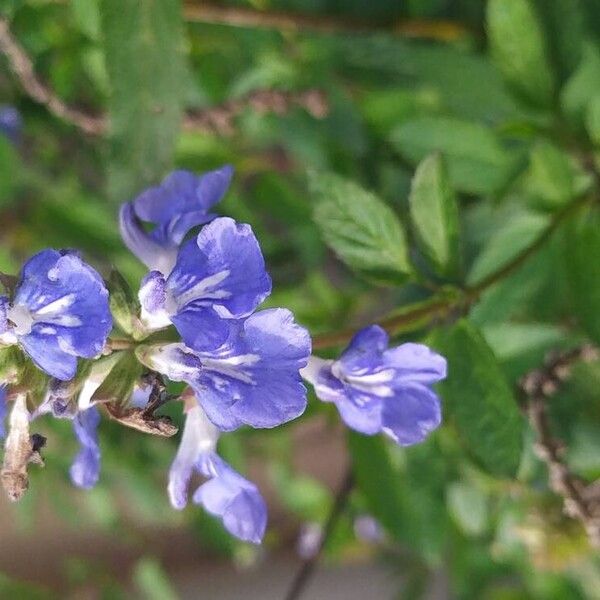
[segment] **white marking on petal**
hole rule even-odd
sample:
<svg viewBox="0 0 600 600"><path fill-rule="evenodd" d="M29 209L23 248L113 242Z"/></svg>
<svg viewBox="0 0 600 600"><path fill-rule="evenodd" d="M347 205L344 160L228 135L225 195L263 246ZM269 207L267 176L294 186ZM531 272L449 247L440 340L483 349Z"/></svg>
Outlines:
<svg viewBox="0 0 600 600"><path fill-rule="evenodd" d="M245 354L222 359L205 358L201 358L202 366L205 369L242 382L251 385L256 385L251 373L245 371L243 367L252 367L262 360L259 355L253 354Z"/></svg>
<svg viewBox="0 0 600 600"><path fill-rule="evenodd" d="M75 294L68 294L46 305L35 311L35 316L38 317L53 316L63 312L72 306L76 299Z"/></svg>
<svg viewBox="0 0 600 600"><path fill-rule="evenodd" d="M167 376L174 381L181 381L197 374L199 370L198 364L188 364L181 358L188 357L197 357L182 343L174 343L161 346L152 346L143 354L143 358L147 366Z"/></svg>
<svg viewBox="0 0 600 600"><path fill-rule="evenodd" d="M34 318L28 308L20 303L8 308L7 314L8 320L13 323L14 326L13 331L16 336L22 336L27 335L31 332L34 322Z"/></svg>
<svg viewBox="0 0 600 600"><path fill-rule="evenodd" d="M171 321L170 316L176 313L171 313L165 309L161 309L155 312L149 312L143 306L140 315L140 319L142 323L147 331L153 331L167 327L171 325Z"/></svg>
<svg viewBox="0 0 600 600"><path fill-rule="evenodd" d="M90 372L82 387L78 397L78 406L81 411L88 409L92 406L91 398L95 392L100 386L106 378L119 358L119 353L114 353L108 357L102 358L94 363Z"/></svg>
<svg viewBox="0 0 600 600"><path fill-rule="evenodd" d="M381 397L390 397L394 395L394 391L390 385L396 375L394 369L385 369L372 373L368 373L356 375L349 375L344 371L340 362L336 361L332 367L332 374L338 379L358 390L369 394Z"/></svg>
<svg viewBox="0 0 600 600"><path fill-rule="evenodd" d="M177 297L176 301L179 308L182 308L195 300L213 300L229 298L232 294L228 290L222 289L211 289L216 287L225 280L226 280L230 273L230 270L224 270L203 279ZM179 284L183 287L188 283L191 278L185 277L180 280Z"/></svg>
<svg viewBox="0 0 600 600"><path fill-rule="evenodd" d="M39 328L39 333L43 335L50 335L52 336L57 334L57 330L53 327L49 326L44 326Z"/></svg>
<svg viewBox="0 0 600 600"><path fill-rule="evenodd" d="M307 364L304 368L300 370L300 374L305 380L314 385L315 385L318 380L319 374L323 368L333 365L333 361L324 359L314 356L310 356Z"/></svg>

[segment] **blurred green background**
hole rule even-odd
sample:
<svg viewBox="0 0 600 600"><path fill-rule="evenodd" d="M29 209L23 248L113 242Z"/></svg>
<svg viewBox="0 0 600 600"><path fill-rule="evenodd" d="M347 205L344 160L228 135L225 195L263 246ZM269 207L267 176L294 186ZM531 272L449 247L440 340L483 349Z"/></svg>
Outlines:
<svg viewBox="0 0 600 600"><path fill-rule="evenodd" d="M0 103L18 107L25 127L17 144L0 137L0 271L16 274L23 259L44 247L77 247L106 275L114 264L135 288L145 271L121 243L116 220L119 205L178 166L200 172L230 162L236 169L234 183L218 211L253 225L275 283L269 306L288 306L315 335L370 323L392 311L485 279L527 246L572 203L591 198L587 214L558 222L551 237L507 276L486 291L470 312L471 326L481 331L501 384L478 381L478 366L462 365L457 337L447 341L444 328L411 331L397 339L425 339L446 349L458 375L441 397L468 396L469 419L477 420L487 384L508 397L522 375L541 364L546 352L600 338L600 241L597 158L600 141L600 3L596 0L331 0L258 0L223 3L165 0L0 0L0 13L45 88L100 132L82 132L81 119L33 97L27 76L14 74L14 46L3 41L0 59ZM33 471L30 494L16 507L1 499L0 598L183 598L239 597L282 598L301 559L296 555L301 534L324 523L350 460L358 472L358 485L326 546L319 571L305 598L474 598L486 600L600 598L600 563L580 524L562 513L562 500L549 489L547 470L533 452L534 435L523 417L515 429L519 465L513 474L487 459L485 446L504 445L503 437L479 440L452 419L423 445L405 451L374 440L347 435L332 407L318 402L311 393L308 411L299 421L273 431L241 431L222 437L223 456L259 484L270 505L270 525L264 548L236 543L214 520L193 507L180 514L170 508L164 486L177 441L155 439L104 421L101 428L102 471L100 484L89 493L71 489L67 469L76 448L68 423L46 420L39 428L49 439L45 469ZM319 191L306 175L332 171L375 193L406 224L410 222L409 196L416 165L436 150L442 154L459 209L460 252L452 268L438 269L423 252L414 226L406 228L411 259L421 275L391 279L347 255L353 239L340 242L313 209L335 186ZM569 469L589 482L600 476L600 363L578 365L548 406L555 434L566 443ZM386 531L371 541L357 534L357 518L373 514ZM499 403L495 422L502 423L506 408ZM376 247L384 236L375 231L371 244Z"/></svg>

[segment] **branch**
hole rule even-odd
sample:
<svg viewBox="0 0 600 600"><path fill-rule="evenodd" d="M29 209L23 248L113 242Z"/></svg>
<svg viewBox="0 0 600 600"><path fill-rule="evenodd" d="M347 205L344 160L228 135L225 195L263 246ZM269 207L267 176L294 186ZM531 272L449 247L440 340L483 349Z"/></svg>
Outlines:
<svg viewBox="0 0 600 600"><path fill-rule="evenodd" d="M77 109L68 106L48 87L41 82L35 73L31 59L10 32L8 21L0 16L0 51L6 56L9 66L27 94L35 101L46 106L50 113L63 120L71 123L86 133L92 135L100 135L106 130L104 118L89 115Z"/></svg>
<svg viewBox="0 0 600 600"><path fill-rule="evenodd" d="M446 42L454 41L473 34L462 24L452 21L438 21L408 20L380 23L363 19L355 19L322 15L312 15L295 12L271 11L263 11L237 6L225 6L212 2L197 3L188 1L184 7L184 15L187 21L247 28L270 29L286 32L293 32L305 30L325 34L360 34L380 32L411 38L432 39Z"/></svg>
<svg viewBox="0 0 600 600"><path fill-rule="evenodd" d="M573 364L580 360L590 362L599 358L600 354L596 348L587 345L563 353L550 356L542 368L535 370L524 376L520 382L520 388L525 399L525 405L529 419L537 438L535 449L539 458L546 463L549 472L551 489L563 498L565 513L581 522L585 529L591 544L596 548L600 548L600 480L588 485L571 472L563 460L564 446L561 441L553 437L548 418L546 400L557 392L561 384L570 374Z"/></svg>
<svg viewBox="0 0 600 600"><path fill-rule="evenodd" d="M326 522L316 551L313 556L303 562L293 581L291 586L288 592L285 596L286 600L298 600L301 596L314 573L327 542L334 530L340 517L344 511L354 484L353 474L351 469L349 469L337 494Z"/></svg>
<svg viewBox="0 0 600 600"><path fill-rule="evenodd" d="M454 296L441 297L391 315L377 322L391 335L396 335L419 329L428 329L438 323L448 321L466 313L479 299L481 295L497 283L514 273L549 240L558 227L574 212L590 199L585 197L576 199L554 215L548 225L537 237L532 243L514 258L474 286L466 289ZM322 349L347 344L359 329L349 328L340 331L314 336L313 341L313 350Z"/></svg>
<svg viewBox="0 0 600 600"><path fill-rule="evenodd" d="M221 105L201 110L187 112L183 122L184 130L227 136L235 134L235 119L249 107L260 114L273 113L281 115L286 113L295 107L301 107L317 119L323 119L329 113L329 105L325 93L316 89L309 89L301 92L270 90L257 90L235 100L231 100ZM7 58L9 66L24 90L31 99L47 107L49 112L60 119L69 123L89 135L97 136L106 134L110 128L107 116L92 115L69 106L58 97L55 92L40 80L34 70L32 61L24 49L11 34L7 20L0 16L0 50Z"/></svg>
<svg viewBox="0 0 600 600"><path fill-rule="evenodd" d="M293 107L300 107L304 109L316 119L323 119L329 112L329 106L327 98L323 91L316 89L309 89L301 92L290 92L274 90L259 90L251 92L241 98L228 101L218 106L198 111L189 111L184 120L184 129L188 131L200 131L225 136L229 136L235 133L234 120L248 108L261 115L269 113L280 115L287 114Z"/></svg>

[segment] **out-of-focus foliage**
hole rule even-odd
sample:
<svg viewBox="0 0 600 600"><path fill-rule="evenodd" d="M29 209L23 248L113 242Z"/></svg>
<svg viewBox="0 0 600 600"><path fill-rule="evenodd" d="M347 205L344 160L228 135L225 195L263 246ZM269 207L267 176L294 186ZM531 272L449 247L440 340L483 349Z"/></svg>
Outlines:
<svg viewBox="0 0 600 600"><path fill-rule="evenodd" d="M549 490L547 470L533 453L534 437L513 393L519 378L542 363L546 352L600 338L600 11L596 0L432 0L406 1L264 0L231 5L372 21L382 26L378 33L324 34L301 29L286 32L184 21L178 1L14 0L0 4L13 32L33 58L37 73L66 102L113 119L110 136L92 138L54 117L27 97L0 55L0 101L18 106L26 125L17 147L0 138L0 271L16 272L22 258L45 246L81 248L108 277L113 264L136 290L144 270L119 241L116 206L150 183L157 183L173 166L201 171L229 162L237 168L233 186L219 210L254 227L275 283L269 306L288 306L313 334L333 332L453 298L495 274L552 228L552 235L481 294L471 308L459 304L425 328L421 319L397 339L425 340L448 355L449 379L441 388L445 424L422 446L401 450L385 440L351 434L346 441L357 484L350 507L326 547L327 559L377 555L397 576L405 598L422 597L434 572L444 572L452 597L557 599L598 597L600 565L580 525L562 514L561 501ZM38 507L49 504L68 530L87 525L133 541L136 529L186 527L205 549L246 566L261 558L257 551L232 541L212 519L191 508L180 514L169 509L164 484L176 443L143 436L104 421L100 433L103 455L101 481L91 492L71 492L66 473L76 445L66 424L41 421L49 438L46 470L33 473L30 496L10 513L23 529L32 528ZM302 429L318 423L327 439L339 434L338 415L312 397L303 422L270 432L239 431L222 439L221 454L237 468L258 468L272 505L283 507L287 520L276 518L266 544L286 543L289 528L281 523L324 522L333 499L328 487L297 467L307 448ZM550 403L551 426L566 445L569 468L591 481L600 476L600 364L580 365ZM228 137L179 127L184 109L200 110L264 88L299 91L315 87L327 93L330 113L320 121L298 106L279 114L263 114L248 106L235 121L235 132ZM145 558L129 572L138 593L173 593L164 573L153 558ZM74 590L91 581L109 597L121 597L121 584L99 578L88 564L69 565L61 576ZM374 515L387 534L375 547L355 539L350 519L365 512ZM434 25L449 19L458 28L450 39L433 26L424 40L402 35L417 20ZM8 581L1 580L0 595L38 597ZM126 393L132 381L123 363L122 392ZM180 407L165 409L181 424ZM119 297L126 314L126 292Z"/></svg>

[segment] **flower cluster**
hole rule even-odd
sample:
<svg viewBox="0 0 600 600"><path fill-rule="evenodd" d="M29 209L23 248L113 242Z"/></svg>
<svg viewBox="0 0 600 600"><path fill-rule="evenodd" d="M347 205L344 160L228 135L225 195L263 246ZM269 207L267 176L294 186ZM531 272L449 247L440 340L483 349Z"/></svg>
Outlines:
<svg viewBox="0 0 600 600"><path fill-rule="evenodd" d="M382 432L403 446L420 442L440 424L440 403L431 386L446 376L446 361L423 345L407 344L388 349L388 336L376 325L359 332L337 361L312 357L309 332L295 322L293 314L285 308L259 309L273 287L258 242L250 226L211 212L227 191L234 170L228 166L200 175L176 170L162 182L121 207L120 228L125 245L150 269L139 285L138 302L127 303L127 339L111 337L114 317L123 326L103 278L73 251L43 250L27 261L18 278L0 275L0 353L2 357L0 375L0 437L6 437L1 479L10 499L18 500L28 487L27 464L40 463L44 437L29 432L31 423L46 414L71 421L80 448L69 471L76 486L90 489L99 479L101 457L98 434L102 411L128 427L161 436L173 436L178 430L167 418L154 415L156 409L173 398L183 401L185 420L178 450L169 472L168 495L174 509L186 507L193 475L204 480L191 495L192 502L221 519L226 530L243 540L258 544L266 533L267 507L257 487L234 470L216 453L219 436L242 427L272 428L299 417L307 406L307 392L302 378L312 384L320 400L335 403L346 425L368 435ZM181 396L172 397L165 379L186 384ZM33 377L26 365L32 363L39 369ZM4 432L4 419L8 413L8 430Z"/></svg>
<svg viewBox="0 0 600 600"><path fill-rule="evenodd" d="M139 293L142 325L146 334L173 325L181 337L181 342L149 345L139 349L140 359L151 369L175 381L186 382L196 398L187 411L184 432L179 450L170 472L169 493L172 505L179 510L186 505L188 484L193 471L212 479L197 490L192 500L221 517L227 529L242 539L257 542L263 537L266 521L265 505L255 486L237 474L215 454L218 431L233 431L243 425L259 428L275 427L299 416L306 408L306 392L299 371L306 366L311 350L310 336L306 330L295 323L292 313L284 309L256 310L271 292L271 282L260 247L250 227L208 212L221 199L231 178L231 168L225 167L199 177L180 171L172 174L159 186L146 192L121 209L121 232L128 246L151 270L142 281ZM204 224L198 234L186 239L189 229ZM154 228L148 233L141 220L152 223Z"/></svg>

